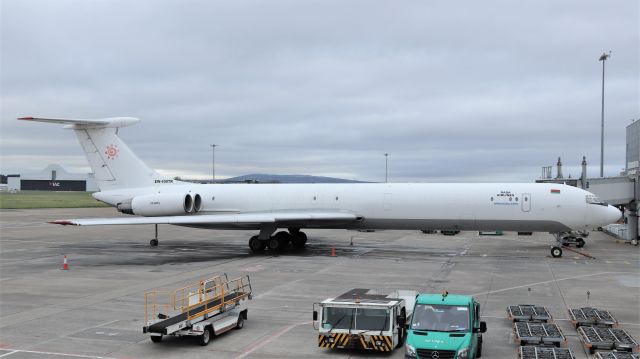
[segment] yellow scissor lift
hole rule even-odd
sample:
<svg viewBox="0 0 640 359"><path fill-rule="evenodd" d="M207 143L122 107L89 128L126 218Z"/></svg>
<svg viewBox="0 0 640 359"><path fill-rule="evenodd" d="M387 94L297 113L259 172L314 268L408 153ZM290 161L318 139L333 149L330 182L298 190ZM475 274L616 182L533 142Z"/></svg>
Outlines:
<svg viewBox="0 0 640 359"><path fill-rule="evenodd" d="M213 336L218 335L234 328L238 329L242 328L248 312L246 302L252 298L250 280L249 275L230 280L226 274L210 278L171 291L165 290L153 290L145 293L145 325L142 333L149 333L153 342L161 342L163 335L184 336L198 336L201 345L207 345Z"/></svg>

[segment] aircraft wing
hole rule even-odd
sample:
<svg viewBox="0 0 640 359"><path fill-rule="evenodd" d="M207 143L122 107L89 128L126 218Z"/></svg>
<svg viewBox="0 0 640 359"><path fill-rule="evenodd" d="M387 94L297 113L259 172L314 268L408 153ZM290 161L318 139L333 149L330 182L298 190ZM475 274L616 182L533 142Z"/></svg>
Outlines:
<svg viewBox="0 0 640 359"><path fill-rule="evenodd" d="M187 215L179 216L135 217L97 218L77 219L57 220L48 222L52 224L84 226L101 225L121 225L154 224L195 225L233 225L271 223L286 223L297 222L310 223L333 222L354 222L363 218L350 212L309 212L301 211L299 212L259 212L253 213L219 214Z"/></svg>

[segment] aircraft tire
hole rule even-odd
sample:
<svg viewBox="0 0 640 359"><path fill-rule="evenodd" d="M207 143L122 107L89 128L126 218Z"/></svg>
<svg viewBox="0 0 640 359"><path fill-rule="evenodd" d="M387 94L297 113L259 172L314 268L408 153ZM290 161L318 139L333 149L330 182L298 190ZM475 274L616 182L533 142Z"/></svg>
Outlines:
<svg viewBox="0 0 640 359"><path fill-rule="evenodd" d="M307 240L307 235L303 232L298 232L293 235L292 244L294 248L299 249L304 248L306 244Z"/></svg>
<svg viewBox="0 0 640 359"><path fill-rule="evenodd" d="M557 246L555 246L551 248L551 254L553 258L558 258L562 256L562 252L563 252L561 248Z"/></svg>
<svg viewBox="0 0 640 359"><path fill-rule="evenodd" d="M159 242L157 239L154 239L150 240L150 246L154 247L157 246L158 246Z"/></svg>
<svg viewBox="0 0 640 359"><path fill-rule="evenodd" d="M252 236L249 241L249 245L250 249L254 252L258 252L262 251L266 248L267 244L267 240L261 240L256 236Z"/></svg>
<svg viewBox="0 0 640 359"><path fill-rule="evenodd" d="M268 240L268 245L271 250L273 250L280 251L285 249L291 240L291 235L286 232L282 231L277 233Z"/></svg>

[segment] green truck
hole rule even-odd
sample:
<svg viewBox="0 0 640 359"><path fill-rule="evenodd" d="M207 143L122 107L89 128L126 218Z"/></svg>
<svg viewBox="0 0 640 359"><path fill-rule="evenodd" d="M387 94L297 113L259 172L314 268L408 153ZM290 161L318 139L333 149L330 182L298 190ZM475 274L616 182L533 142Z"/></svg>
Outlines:
<svg viewBox="0 0 640 359"><path fill-rule="evenodd" d="M482 351L482 333L486 332L486 323L480 320L480 305L473 296L461 295L450 295L446 292L442 294L419 294L416 298L415 305L411 321L408 326L405 347L405 356L412 358L439 359L459 359L480 358Z"/></svg>

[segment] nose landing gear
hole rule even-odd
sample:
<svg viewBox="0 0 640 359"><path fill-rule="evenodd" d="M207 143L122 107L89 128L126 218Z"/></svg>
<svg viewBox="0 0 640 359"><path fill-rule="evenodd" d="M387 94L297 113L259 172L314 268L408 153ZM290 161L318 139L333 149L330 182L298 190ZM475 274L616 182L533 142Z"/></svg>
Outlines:
<svg viewBox="0 0 640 359"><path fill-rule="evenodd" d="M155 235L154 239L151 239L150 242L150 246L154 247L158 246L159 243L158 238L158 226L159 225L155 224Z"/></svg>

